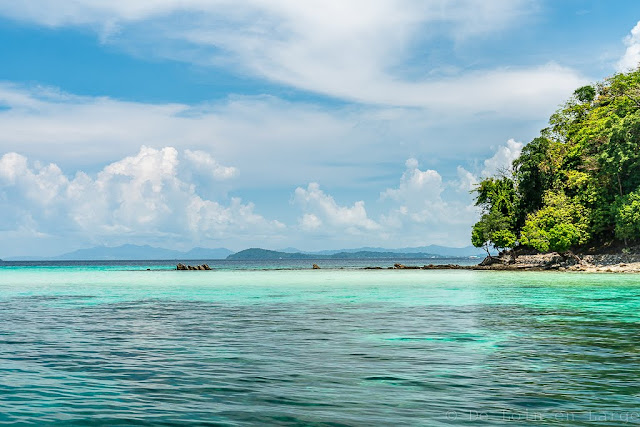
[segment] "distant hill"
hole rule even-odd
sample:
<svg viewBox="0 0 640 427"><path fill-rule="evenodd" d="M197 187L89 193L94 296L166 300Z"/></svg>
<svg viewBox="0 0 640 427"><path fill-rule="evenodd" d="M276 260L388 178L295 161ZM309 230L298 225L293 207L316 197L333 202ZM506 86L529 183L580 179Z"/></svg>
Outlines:
<svg viewBox="0 0 640 427"><path fill-rule="evenodd" d="M434 254L440 257L459 257L480 256L484 256L487 254L481 249L473 246L469 246L458 248L435 245L427 245L429 246L397 248L393 249L377 247L365 247L350 249L328 250L313 252L302 252L305 253L311 253L321 255L331 255L343 252L344 253L367 252L405 254Z"/></svg>
<svg viewBox="0 0 640 427"><path fill-rule="evenodd" d="M295 248L287 248L277 251L258 248L251 248L235 253L225 248L205 248L197 247L185 252L171 249L161 248L145 245L135 245L127 244L114 247L101 246L77 250L57 256L47 257L24 256L20 257L5 257L4 261L24 261L59 260L63 261L98 260L104 261L115 260L210 260L218 259L247 260L292 259L415 259L484 256L482 251L471 246L462 248L452 248L433 245L420 247L392 249L372 247L312 252L301 251Z"/></svg>
<svg viewBox="0 0 640 427"><path fill-rule="evenodd" d="M268 250L259 248L250 248L228 256L227 260L261 260L284 259L388 259L418 259L443 258L447 257L437 254L420 252L412 253L386 252L367 251L341 252L328 254L308 253L304 253L298 252L294 253Z"/></svg>
<svg viewBox="0 0 640 427"><path fill-rule="evenodd" d="M257 248L250 248L230 255L225 259L230 260L264 260L287 259L314 259L313 255L301 253L293 253L276 251Z"/></svg>
<svg viewBox="0 0 640 427"><path fill-rule="evenodd" d="M5 260L62 260L66 261L73 260L98 260L102 261L115 260L201 260L224 259L233 252L225 248L207 249L209 248L195 248L185 252L146 245L141 246L137 245L126 244L121 246L111 247L102 246L78 250L53 257L13 257Z"/></svg>

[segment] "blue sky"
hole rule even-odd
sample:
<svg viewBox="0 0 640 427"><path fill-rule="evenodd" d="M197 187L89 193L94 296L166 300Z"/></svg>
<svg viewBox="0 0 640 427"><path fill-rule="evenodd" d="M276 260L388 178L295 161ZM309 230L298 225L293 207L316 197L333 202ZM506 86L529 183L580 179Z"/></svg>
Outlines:
<svg viewBox="0 0 640 427"><path fill-rule="evenodd" d="M468 191L479 178L507 165L544 125L549 115L578 87L636 65L640 56L640 2L606 1L464 0L243 1L167 0L154 1L82 0L64 3L33 0L22 2L0 2L0 216L0 256L50 255L87 246L135 243L187 249L193 246L241 248L252 246L279 248L294 246L306 250L365 246L403 247L432 244L469 245L469 230L477 215Z"/></svg>

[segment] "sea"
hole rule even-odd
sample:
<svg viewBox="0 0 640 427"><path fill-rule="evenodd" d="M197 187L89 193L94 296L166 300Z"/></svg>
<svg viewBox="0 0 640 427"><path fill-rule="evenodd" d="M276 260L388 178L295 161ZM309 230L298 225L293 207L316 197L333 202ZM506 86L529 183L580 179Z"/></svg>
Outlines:
<svg viewBox="0 0 640 427"><path fill-rule="evenodd" d="M360 260L190 261L190 265L207 262L213 271L175 271L175 261L65 262L0 262L0 425L113 426L144 425L281 426L508 426L517 425L618 426L640 425L640 276L634 274L447 270L364 270L365 266L422 265L436 262L429 260Z"/></svg>

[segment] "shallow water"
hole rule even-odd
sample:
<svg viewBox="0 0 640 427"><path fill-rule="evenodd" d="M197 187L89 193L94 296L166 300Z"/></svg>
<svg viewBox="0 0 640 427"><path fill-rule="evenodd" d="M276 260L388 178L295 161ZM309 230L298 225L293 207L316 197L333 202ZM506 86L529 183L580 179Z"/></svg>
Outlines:
<svg viewBox="0 0 640 427"><path fill-rule="evenodd" d="M80 425L166 425L173 424L254 425L261 424L298 425L639 425L640 421L640 276L543 272L303 270L221 270L206 272L144 271L138 263L124 272L122 266L88 265L0 267L0 423Z"/></svg>

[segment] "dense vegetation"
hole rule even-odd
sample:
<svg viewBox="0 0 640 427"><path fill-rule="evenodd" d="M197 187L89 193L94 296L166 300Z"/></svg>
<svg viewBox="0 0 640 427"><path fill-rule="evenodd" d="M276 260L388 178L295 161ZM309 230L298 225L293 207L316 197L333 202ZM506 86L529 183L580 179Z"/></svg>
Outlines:
<svg viewBox="0 0 640 427"><path fill-rule="evenodd" d="M598 84L577 89L569 100L550 118L548 127L523 148L521 155L513 163L511 170L501 172L498 176L484 178L475 189L476 203L482 210L482 217L472 228L472 243L477 247L493 247L499 250L525 245L542 252L554 251L565 252L572 249L624 243L637 243L640 239L640 69L626 74L618 74Z"/></svg>

